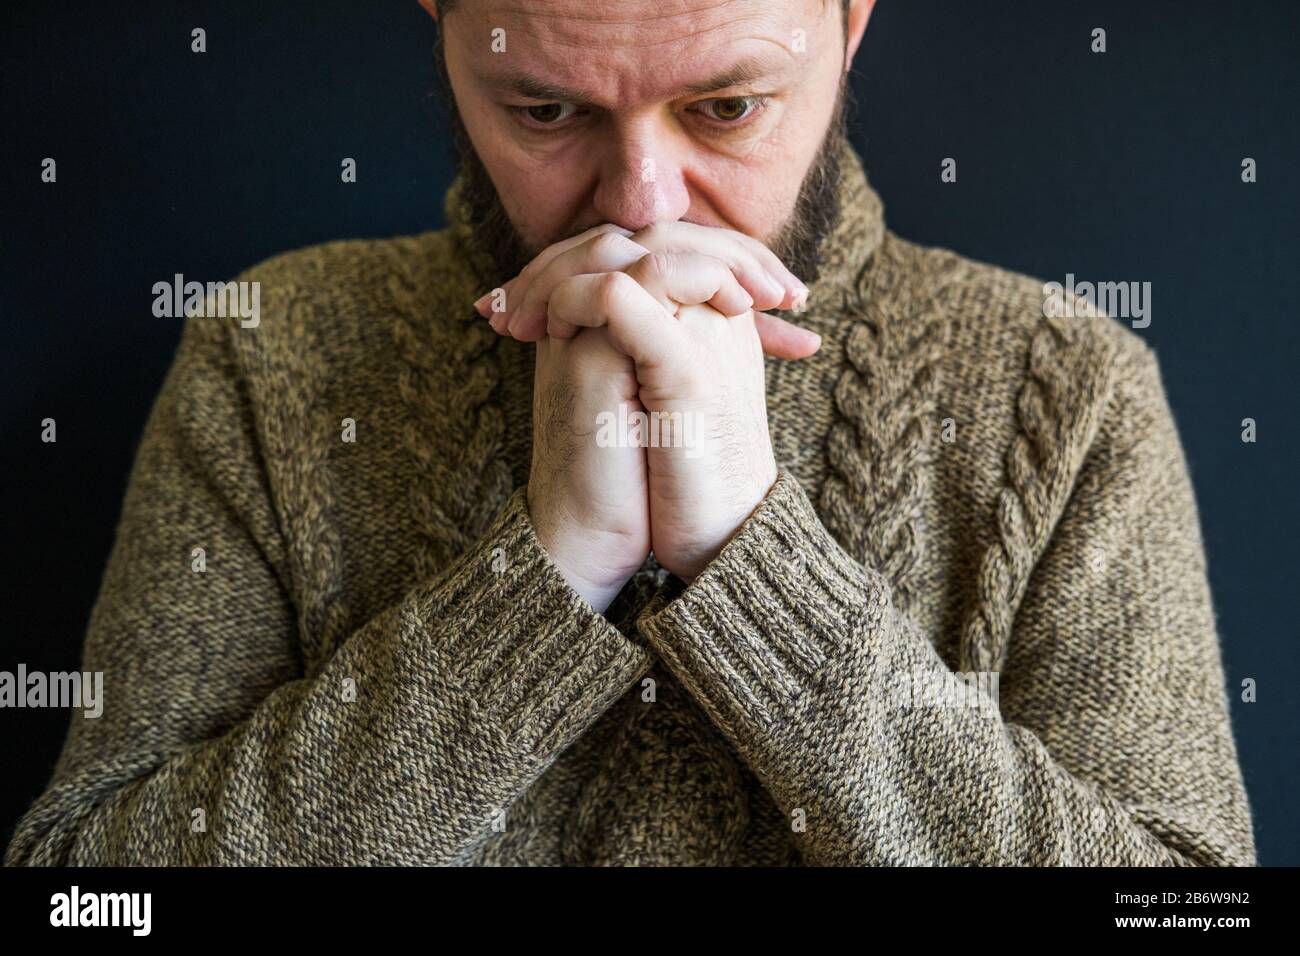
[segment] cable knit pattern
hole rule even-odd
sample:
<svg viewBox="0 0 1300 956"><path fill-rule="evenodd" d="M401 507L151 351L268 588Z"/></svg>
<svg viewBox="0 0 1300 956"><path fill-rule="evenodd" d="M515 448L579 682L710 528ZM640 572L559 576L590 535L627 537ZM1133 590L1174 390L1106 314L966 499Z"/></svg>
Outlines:
<svg viewBox="0 0 1300 956"><path fill-rule="evenodd" d="M425 577L471 546L484 529L484 516L493 514L511 491L509 470L501 455L505 425L501 409L491 402L501 376L496 360L497 337L477 321L463 326L456 320L479 316L454 294L443 306L455 319L432 322L440 306L430 299L447 295L449 282L440 274L421 284L411 271L432 268L428 262L396 262L388 281L394 304L393 337L401 359L397 387L410 415L403 430L403 447L412 460L415 479L410 483L410 516L422 533L425 546L417 555L416 573ZM448 439L457 454L445 455L446 444L431 441L428 431L436 424L456 430ZM453 281L449 289L469 296L475 287ZM437 494L446 489L475 489L472 493ZM444 252L442 263L452 258Z"/></svg>
<svg viewBox="0 0 1300 956"><path fill-rule="evenodd" d="M262 417L259 422L266 464L274 486L280 490L281 514L289 540L307 542L309 546L288 551L293 567L291 592L297 607L304 658L314 670L334 647L350 619L341 579L339 524L333 510L337 502L327 462L344 418L321 404L326 392L325 348L306 293L294 276L285 281L267 283L270 294L264 305L270 318L262 337L279 339L282 348L248 350L249 338L232 338L256 389L285 396L280 413Z"/></svg>
<svg viewBox="0 0 1300 956"><path fill-rule="evenodd" d="M1075 477L1094 438L1107 402L1114 348L1107 340L1080 334L1080 323L1044 316L1033 338L1028 357L1028 374L1017 401L1019 431L1006 455L1006 487L998 497L996 512L996 541L986 552L978 577L979 599L977 612L969 619L963 633L961 668L968 671L1000 671L1005 663L1014 615L1034 566L1073 487Z"/></svg>
<svg viewBox="0 0 1300 956"><path fill-rule="evenodd" d="M530 346L492 336L471 303L497 281L453 187L446 196L449 229L406 238L331 243L275 257L238 277L262 283L262 324L193 317L144 430L105 577L87 630L83 668L104 673L103 717L75 717L51 783L17 827L8 864L338 865L1253 864L1251 818L1236 754L1193 493L1154 354L1114 320L1044 320L1041 283L889 235L857 155L847 149L839 188L843 204L803 320L824 336L821 353L802 363L768 363L768 411L781 477L718 557L688 587L649 561L602 616L571 590L534 535L524 485L531 443ZM944 417L956 422L955 437L936 437ZM206 569L191 566L193 548L206 549Z"/></svg>
<svg viewBox="0 0 1300 956"><path fill-rule="evenodd" d="M847 325L844 352L847 363L833 394L840 417L827 436L827 456L832 472L822 489L821 503L829 528L857 559L876 566L893 584L895 601L905 609L910 603L913 573L924 559L923 511L930 465L938 361L945 348L947 329L933 303L944 283L958 280L960 269L954 256L948 265L917 278L890 262L886 267L864 270L844 306L848 314L862 317ZM876 254L894 259L892 243Z"/></svg>

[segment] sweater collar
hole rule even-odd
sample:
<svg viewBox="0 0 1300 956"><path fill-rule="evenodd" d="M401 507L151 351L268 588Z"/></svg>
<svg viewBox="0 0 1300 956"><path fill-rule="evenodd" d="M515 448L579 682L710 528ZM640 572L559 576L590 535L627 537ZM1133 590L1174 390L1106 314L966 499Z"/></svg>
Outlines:
<svg viewBox="0 0 1300 956"><path fill-rule="evenodd" d="M856 283L861 270L881 243L884 235L883 203L868 182L863 162L854 147L844 138L841 148L839 185L840 206L838 218L823 242L820 275L810 286L810 303L824 306L841 301L844 292ZM471 225L469 211L462 194L464 176L458 173L447 192L443 203L449 230L480 286L486 288L496 282L491 256L479 245Z"/></svg>
<svg viewBox="0 0 1300 956"><path fill-rule="evenodd" d="M857 284L863 269L881 244L885 233L883 202L869 183L863 161L845 137L841 145L838 218L823 243L819 276L810 286L810 306L825 307L840 303Z"/></svg>

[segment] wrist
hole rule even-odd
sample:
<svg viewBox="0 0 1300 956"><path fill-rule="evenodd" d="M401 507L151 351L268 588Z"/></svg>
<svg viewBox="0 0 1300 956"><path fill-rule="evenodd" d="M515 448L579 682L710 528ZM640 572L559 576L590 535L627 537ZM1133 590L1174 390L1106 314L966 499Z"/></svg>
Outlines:
<svg viewBox="0 0 1300 956"><path fill-rule="evenodd" d="M596 575L582 562L573 558L571 548L560 544L549 545L542 543L548 555L571 589L584 599L595 611L603 613L622 589L633 572L611 575Z"/></svg>
<svg viewBox="0 0 1300 956"><path fill-rule="evenodd" d="M774 461L770 468L770 473L753 486L753 493L743 499L732 499L734 506L724 511L723 507L717 507L720 517L708 526L697 522L692 533L674 535L670 546L655 549L656 556L664 568L688 584L703 572L736 536L766 499L777 482L778 474Z"/></svg>
<svg viewBox="0 0 1300 956"><path fill-rule="evenodd" d="M601 549L594 540L594 534L576 535L539 514L534 521L534 531L540 545L568 585L596 611L603 613L639 567L615 560L599 560Z"/></svg>

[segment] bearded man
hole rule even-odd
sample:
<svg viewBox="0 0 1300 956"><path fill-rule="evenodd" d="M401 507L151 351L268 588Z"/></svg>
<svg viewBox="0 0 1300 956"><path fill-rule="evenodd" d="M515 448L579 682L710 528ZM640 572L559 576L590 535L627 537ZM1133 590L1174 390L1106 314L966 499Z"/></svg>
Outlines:
<svg viewBox="0 0 1300 956"><path fill-rule="evenodd" d="M422 1L434 18L462 169L446 200L449 228L413 237L333 243L280 256L238 277L261 288L260 324L192 317L140 447L114 550L87 637L85 669L106 674L103 717L75 722L53 782L17 830L9 862L84 864L727 864L1253 865L1256 851L1228 711L1196 506L1154 353L1118 321L1045 310L1042 283L893 236L845 131L846 81L875 0Z"/></svg>

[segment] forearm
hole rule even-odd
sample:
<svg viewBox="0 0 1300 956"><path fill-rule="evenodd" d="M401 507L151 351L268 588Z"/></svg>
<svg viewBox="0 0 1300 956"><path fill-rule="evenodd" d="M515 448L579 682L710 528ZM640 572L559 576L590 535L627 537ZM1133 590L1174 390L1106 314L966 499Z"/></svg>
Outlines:
<svg viewBox="0 0 1300 956"><path fill-rule="evenodd" d="M513 800L647 668L649 657L570 591L532 537L520 492L483 539L436 580L421 586L349 637L318 675L283 684L225 734L164 753L142 752L132 739L104 739L99 760L67 768L24 821L9 852L9 862L60 864L275 864L452 863L464 860L504 817ZM493 571L492 554L501 547L511 559L502 572ZM124 635L101 635L104 640L131 641Z"/></svg>
<svg viewBox="0 0 1300 956"><path fill-rule="evenodd" d="M1225 841L1192 833L1188 840L1163 842L1138 818L1142 811L1067 770L1033 731L1002 719L988 696L953 673L923 635L893 607L886 581L848 556L821 526L802 491L792 479L784 476L765 503L702 576L675 601L639 622L653 646L740 752L787 815L809 861L833 864L1150 864L1249 862ZM1119 749L1159 745L1152 740L1098 742Z"/></svg>

